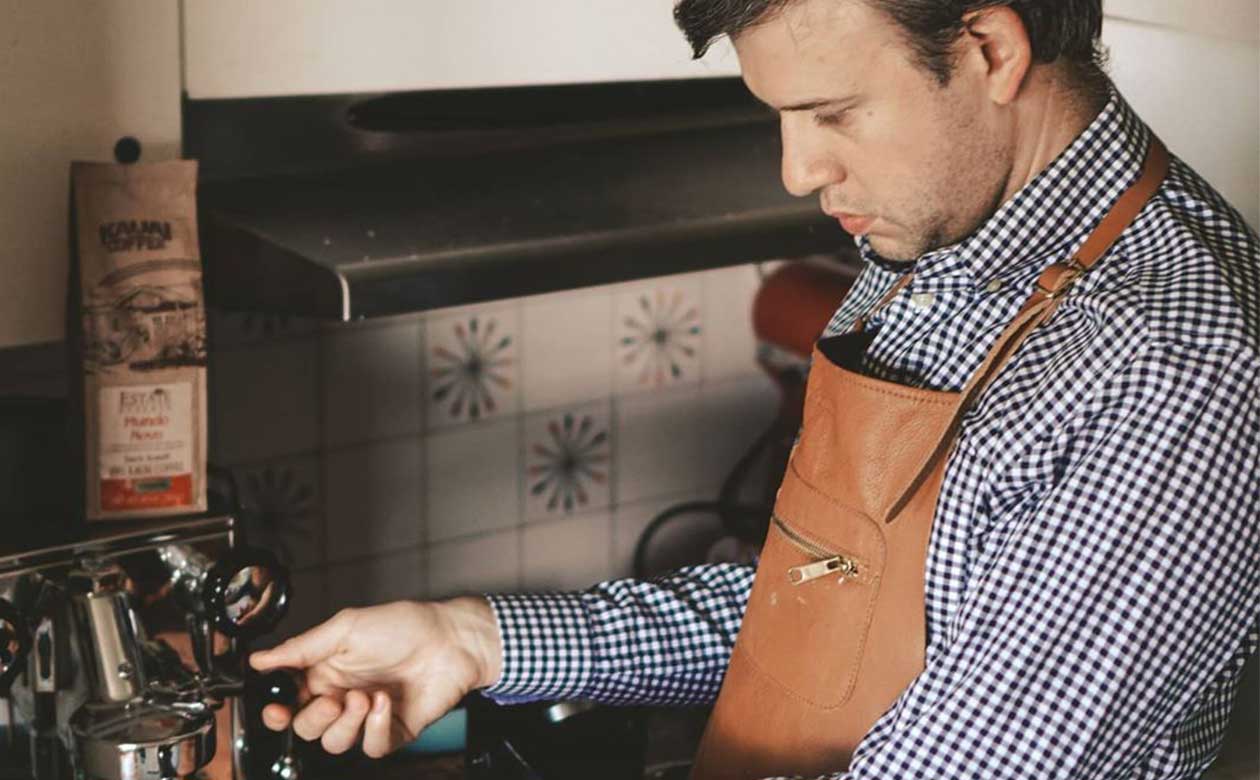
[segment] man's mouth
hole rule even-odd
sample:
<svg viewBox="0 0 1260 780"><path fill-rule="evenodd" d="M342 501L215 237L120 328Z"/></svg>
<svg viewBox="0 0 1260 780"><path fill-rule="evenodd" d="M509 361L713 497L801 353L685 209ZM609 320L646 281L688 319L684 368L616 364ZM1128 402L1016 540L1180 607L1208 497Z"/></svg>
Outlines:
<svg viewBox="0 0 1260 780"><path fill-rule="evenodd" d="M875 220L875 217L866 215L850 214L842 212L827 212L837 219L844 230L854 236L865 234L868 231Z"/></svg>

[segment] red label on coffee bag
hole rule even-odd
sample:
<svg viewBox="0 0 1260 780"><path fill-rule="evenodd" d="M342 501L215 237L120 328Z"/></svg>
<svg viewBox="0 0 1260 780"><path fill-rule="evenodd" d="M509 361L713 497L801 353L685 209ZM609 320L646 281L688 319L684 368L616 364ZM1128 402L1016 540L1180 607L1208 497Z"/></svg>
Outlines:
<svg viewBox="0 0 1260 780"><path fill-rule="evenodd" d="M136 480L126 479L102 479L100 485L101 505L105 510L118 511L139 509L188 507L193 505L192 480L190 473L176 476Z"/></svg>

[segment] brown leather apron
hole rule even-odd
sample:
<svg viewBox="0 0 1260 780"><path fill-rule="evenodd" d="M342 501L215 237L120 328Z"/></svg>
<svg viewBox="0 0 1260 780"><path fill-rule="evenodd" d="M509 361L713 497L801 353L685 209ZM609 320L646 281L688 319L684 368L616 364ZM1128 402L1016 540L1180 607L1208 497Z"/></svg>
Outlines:
<svg viewBox="0 0 1260 780"><path fill-rule="evenodd" d="M982 365L959 393L916 389L862 375L856 369L870 340L860 319L852 332L818 342L806 392L803 428L782 483L733 656L696 758L692 780L752 780L774 775L815 775L845 769L857 744L925 665L924 571L929 536L944 471L963 416L1029 334L1053 313L1063 293L1105 253L1159 187L1169 169L1166 149L1153 136L1142 177L1122 196L1070 262L1053 264L1042 273L1034 292L991 349ZM908 274L875 309L884 306L911 280Z"/></svg>

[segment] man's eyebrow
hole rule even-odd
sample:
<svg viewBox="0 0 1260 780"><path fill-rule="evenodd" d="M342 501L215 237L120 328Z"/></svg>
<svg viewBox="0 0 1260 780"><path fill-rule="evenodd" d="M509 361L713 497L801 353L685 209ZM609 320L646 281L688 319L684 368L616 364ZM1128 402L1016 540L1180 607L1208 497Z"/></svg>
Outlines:
<svg viewBox="0 0 1260 780"><path fill-rule="evenodd" d="M851 96L843 98L822 98L814 99L776 108L779 112L794 111L806 111L826 107L830 107L855 102L856 98Z"/></svg>

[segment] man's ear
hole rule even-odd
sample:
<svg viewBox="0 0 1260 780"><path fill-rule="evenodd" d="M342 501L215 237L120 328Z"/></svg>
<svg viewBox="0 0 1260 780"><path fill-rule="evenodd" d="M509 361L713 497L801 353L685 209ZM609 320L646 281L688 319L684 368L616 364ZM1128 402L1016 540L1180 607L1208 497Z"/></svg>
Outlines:
<svg viewBox="0 0 1260 780"><path fill-rule="evenodd" d="M964 17L962 58L973 66L984 81L990 98L1000 105L1007 105L1015 99L1033 63L1032 46L1025 26L1019 15L1009 7L999 5L976 11Z"/></svg>

